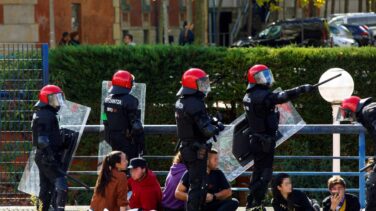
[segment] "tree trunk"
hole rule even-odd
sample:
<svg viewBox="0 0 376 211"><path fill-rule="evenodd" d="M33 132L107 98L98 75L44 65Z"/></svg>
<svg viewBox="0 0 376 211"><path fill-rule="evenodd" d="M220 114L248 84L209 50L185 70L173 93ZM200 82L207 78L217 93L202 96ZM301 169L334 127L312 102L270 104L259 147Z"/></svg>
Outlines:
<svg viewBox="0 0 376 211"><path fill-rule="evenodd" d="M192 23L193 19L192 21L192 0L186 0L187 20L188 23Z"/></svg>
<svg viewBox="0 0 376 211"><path fill-rule="evenodd" d="M247 32L248 36L251 36L253 31L252 32L253 22L253 0L249 0L249 6L248 15L247 28Z"/></svg>
<svg viewBox="0 0 376 211"><path fill-rule="evenodd" d="M315 17L316 15L316 7L314 6L314 2L315 1L311 0L309 2L308 9L309 7L308 13L309 11L309 17Z"/></svg>
<svg viewBox="0 0 376 211"><path fill-rule="evenodd" d="M363 0L358 0L358 12L362 12L363 8Z"/></svg>
<svg viewBox="0 0 376 211"><path fill-rule="evenodd" d="M331 0L331 14L334 14L335 12L335 1L337 0Z"/></svg>
<svg viewBox="0 0 376 211"><path fill-rule="evenodd" d="M325 9L324 13L324 17L327 18L328 16L328 0L325 1L325 6L324 11Z"/></svg>
<svg viewBox="0 0 376 211"><path fill-rule="evenodd" d="M163 0L163 6L162 4L163 10L163 30L164 44L167 45L169 44L168 40L168 36L169 20L168 11L168 7L167 5L169 0Z"/></svg>
<svg viewBox="0 0 376 211"><path fill-rule="evenodd" d="M49 12L50 28L50 47L53 48L54 48L56 44L55 39L55 23L54 16L55 18L54 11L54 0L50 0L49 3Z"/></svg>
<svg viewBox="0 0 376 211"><path fill-rule="evenodd" d="M208 0L202 0L198 1L195 1L195 25L194 29L195 35L195 43L200 45L207 44L208 42Z"/></svg>
<svg viewBox="0 0 376 211"><path fill-rule="evenodd" d="M344 11L346 13L350 12L349 11L349 0L345 0Z"/></svg>
<svg viewBox="0 0 376 211"><path fill-rule="evenodd" d="M369 12L370 10L370 0L366 0L366 12Z"/></svg>
<svg viewBox="0 0 376 211"><path fill-rule="evenodd" d="M216 30L215 38L215 42L218 46L220 43L220 17L222 9L222 6L223 0L219 0L216 11L216 23L215 30L216 28L215 32Z"/></svg>
<svg viewBox="0 0 376 211"><path fill-rule="evenodd" d="M158 43L163 43L163 37L164 31L163 33L164 28L163 21L164 21L163 8L163 2L159 1L158 2L158 12L159 16L158 19L159 17L158 26Z"/></svg>
<svg viewBox="0 0 376 211"><path fill-rule="evenodd" d="M298 4L298 0L294 0L294 11L293 18L297 18Z"/></svg>

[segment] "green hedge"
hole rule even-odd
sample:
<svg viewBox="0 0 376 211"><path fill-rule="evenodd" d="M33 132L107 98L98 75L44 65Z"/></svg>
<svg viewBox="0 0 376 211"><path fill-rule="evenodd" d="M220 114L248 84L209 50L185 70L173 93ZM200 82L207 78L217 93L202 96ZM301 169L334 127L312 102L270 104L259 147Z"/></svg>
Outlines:
<svg viewBox="0 0 376 211"><path fill-rule="evenodd" d="M224 101L230 107L221 110L225 115L225 123L229 123L242 112L242 100L246 86L244 75L249 67L259 62L268 65L273 72L276 82L275 86L284 89L307 83L313 84L317 83L322 73L333 67L339 67L348 71L353 77L355 84L355 94L365 97L374 95L373 87L376 87L376 80L374 69L376 62L376 48L301 48L289 47L276 49L264 48L236 49L202 47L156 46L139 46L135 47L119 46L82 46L57 48L50 51L50 65L51 83L56 83L62 87L68 99L90 106L93 110L89 118L89 124L99 124L101 81L111 79L113 73L119 69L128 69L136 76L136 81L146 83L147 87L146 124L174 124L174 105L182 74L185 70L191 67L200 67L210 74L211 80L222 77L219 83L215 84L207 100L209 110L214 113L213 102ZM332 150L331 135L318 136L296 136L278 149L276 154L291 155L330 155ZM323 100L318 92L309 95L305 95L293 102L300 114L308 124L331 123L331 109L330 104ZM294 161L277 161L275 167L279 171L283 170L290 171L301 169L302 164L306 167L302 170L317 170L331 171L331 161ZM171 155L176 140L175 136L148 137L147 146L150 154ZM343 136L342 155L357 155L357 144L355 136ZM86 153L97 154L97 140L89 141L84 140L79 148ZM357 171L357 162L348 162L342 166L344 170ZM313 181L302 178L297 178L300 187L308 187L308 183ZM325 187L327 178L321 178L319 183L314 187ZM371 154L372 147L368 147L367 154ZM358 184L355 179L349 183ZM367 146L371 146L371 142L367 141Z"/></svg>

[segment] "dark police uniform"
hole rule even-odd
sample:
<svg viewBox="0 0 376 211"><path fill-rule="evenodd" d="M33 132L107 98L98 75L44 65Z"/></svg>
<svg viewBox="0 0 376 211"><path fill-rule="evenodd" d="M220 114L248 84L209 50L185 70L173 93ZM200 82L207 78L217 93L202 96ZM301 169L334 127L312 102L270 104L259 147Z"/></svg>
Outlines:
<svg viewBox="0 0 376 211"><path fill-rule="evenodd" d="M42 211L47 211L51 203L52 197L55 196L56 203L54 204L55 210L64 210L65 205L67 198L67 182L62 165L62 156L65 149L64 144L62 141L60 133L57 115L57 110L48 105L39 107L39 110L34 114L32 122L33 140L33 145L37 147L35 161L38 167L40 176L40 190L39 197L43 204Z"/></svg>
<svg viewBox="0 0 376 211"><path fill-rule="evenodd" d="M107 117L104 121L106 137L106 141L110 144L113 150L118 150L124 152L127 156L128 160L143 154L144 150L144 137L143 126L140 119L141 112L138 108L138 99L131 95L127 93L123 94L111 94L105 99L104 104L104 111Z"/></svg>
<svg viewBox="0 0 376 211"><path fill-rule="evenodd" d="M302 93L311 91L313 88L309 85L305 85L288 90L276 93L271 92L267 86L261 85L256 85L249 89L248 90L243 99L244 106L251 136L250 145L250 150L254 157L254 168L252 177L249 188L250 192L247 199L248 201L247 207L250 208L256 206L260 206L266 194L268 185L272 177L272 169L276 142L278 138L278 133L279 113L275 105L284 103L296 97Z"/></svg>
<svg viewBox="0 0 376 211"><path fill-rule="evenodd" d="M200 92L196 92L192 94L181 95L177 101L175 107L175 115L177 126L177 134L182 144L180 150L181 154L189 172L189 178L190 188L188 194L187 210L192 211L201 210L206 198L206 182L207 158L208 150L210 150L210 146L206 143L210 138L219 133L219 128L212 124L212 120L207 113L204 101L205 95Z"/></svg>
<svg viewBox="0 0 376 211"><path fill-rule="evenodd" d="M359 104L360 108L360 109L356 114L357 121L361 123L367 130L373 140L375 149L374 150L376 156L376 103L372 102L372 98L365 98L367 99L362 99ZM366 199L367 197L367 200L366 211L376 211L376 164L373 168L373 172L370 173L368 178L366 182L367 194Z"/></svg>

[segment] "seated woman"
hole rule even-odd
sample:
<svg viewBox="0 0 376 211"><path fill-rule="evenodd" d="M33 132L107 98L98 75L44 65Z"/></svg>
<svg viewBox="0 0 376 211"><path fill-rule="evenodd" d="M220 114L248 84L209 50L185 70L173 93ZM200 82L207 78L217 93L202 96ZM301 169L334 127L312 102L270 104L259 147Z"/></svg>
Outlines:
<svg viewBox="0 0 376 211"><path fill-rule="evenodd" d="M290 177L287 173L281 173L276 175L272 183L272 195L273 193L272 205L275 211L286 211L290 210L299 211L319 211L320 207L315 200L311 200L301 191L293 189Z"/></svg>
<svg viewBox="0 0 376 211"><path fill-rule="evenodd" d="M124 211L127 209L128 205L127 197L128 187L126 174L122 171L126 170L127 164L128 164L126 156L123 152L119 151L113 151L106 156L102 164L102 167L97 180L96 185L90 206L90 209L94 211L102 211L106 209L110 211Z"/></svg>
<svg viewBox="0 0 376 211"><path fill-rule="evenodd" d="M162 195L162 204L164 211L185 211L184 206L185 202L177 199L175 197L175 191L185 171L187 170L185 165L182 162L182 158L180 152L178 152L175 156L173 160L173 163L167 176L164 188Z"/></svg>

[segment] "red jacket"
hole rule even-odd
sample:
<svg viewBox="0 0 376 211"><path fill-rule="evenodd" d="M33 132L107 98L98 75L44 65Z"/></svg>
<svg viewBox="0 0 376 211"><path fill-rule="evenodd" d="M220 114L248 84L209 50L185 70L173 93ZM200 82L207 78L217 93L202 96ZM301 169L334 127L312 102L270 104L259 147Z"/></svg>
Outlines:
<svg viewBox="0 0 376 211"><path fill-rule="evenodd" d="M129 201L130 208L141 208L144 210L160 210L161 206L162 194L160 185L154 173L149 169L147 175L140 181L136 181L131 178L128 179L128 183L129 189L132 191L132 195Z"/></svg>

